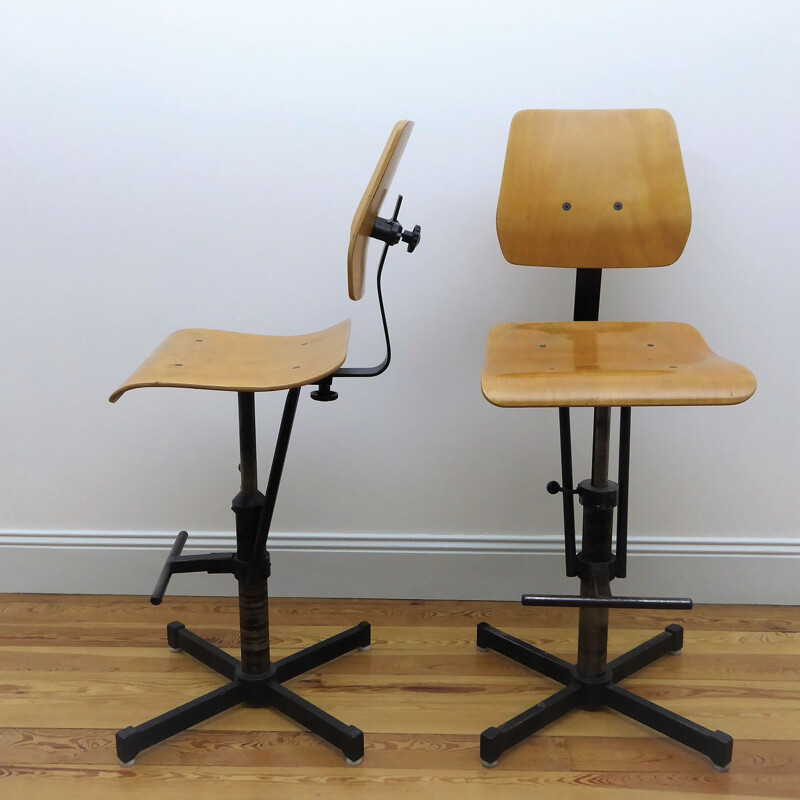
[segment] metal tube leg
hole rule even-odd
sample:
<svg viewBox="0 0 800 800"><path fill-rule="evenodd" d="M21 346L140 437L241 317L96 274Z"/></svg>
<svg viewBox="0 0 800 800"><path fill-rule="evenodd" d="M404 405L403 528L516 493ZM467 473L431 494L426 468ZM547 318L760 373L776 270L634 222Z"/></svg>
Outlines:
<svg viewBox="0 0 800 800"><path fill-rule="evenodd" d="M537 704L500 726L487 728L480 736L480 757L485 766L495 766L501 754L510 748L578 706L580 687L574 684L564 688L545 700Z"/></svg>
<svg viewBox="0 0 800 800"><path fill-rule="evenodd" d="M355 649L370 647L371 628L369 622L363 621L351 628L275 662L274 667L274 680L284 682L330 661Z"/></svg>
<svg viewBox="0 0 800 800"><path fill-rule="evenodd" d="M341 750L349 762L357 764L364 756L364 733L354 726L346 725L336 718L278 683L270 682L268 695L270 705Z"/></svg>
<svg viewBox="0 0 800 800"><path fill-rule="evenodd" d="M181 650L230 680L235 678L238 665L238 660L214 645L190 631L180 622L176 621L168 624L167 629L168 643L173 650Z"/></svg>
<svg viewBox="0 0 800 800"><path fill-rule="evenodd" d="M237 683L231 683L165 713L138 726L125 728L116 734L116 747L119 760L124 764L131 763L141 751L197 724L242 702L244 698L242 687Z"/></svg>
<svg viewBox="0 0 800 800"><path fill-rule="evenodd" d="M733 738L719 730L712 731L613 684L605 689L605 703L610 707L639 722L691 748L708 756L718 768L725 769L730 763L732 756Z"/></svg>
<svg viewBox="0 0 800 800"><path fill-rule="evenodd" d="M614 660L608 664L614 682L618 682L631 675L665 655L681 650L683 642L683 628L675 623L666 627L665 631L661 633Z"/></svg>
<svg viewBox="0 0 800 800"><path fill-rule="evenodd" d="M552 679L564 684L570 683L572 679L572 668L569 663L485 623L479 623L477 627L477 646L485 649L489 648Z"/></svg>

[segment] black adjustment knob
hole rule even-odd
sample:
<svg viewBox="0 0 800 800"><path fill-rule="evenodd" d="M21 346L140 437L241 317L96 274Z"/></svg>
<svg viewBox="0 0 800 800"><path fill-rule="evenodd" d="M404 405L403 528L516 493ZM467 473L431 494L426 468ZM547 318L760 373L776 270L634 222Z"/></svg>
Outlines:
<svg viewBox="0 0 800 800"><path fill-rule="evenodd" d="M421 234L421 228L419 225L415 225L412 231L405 230L402 234L401 238L408 246L406 251L410 253L414 251L420 242Z"/></svg>
<svg viewBox="0 0 800 800"><path fill-rule="evenodd" d="M556 481L554 480L547 483L546 488L547 492L553 495L557 494L562 491L562 486Z"/></svg>
<svg viewBox="0 0 800 800"><path fill-rule="evenodd" d="M310 393L311 399L322 402L328 402L336 400L339 396L337 392L331 389L331 381L327 380L319 383L318 388Z"/></svg>

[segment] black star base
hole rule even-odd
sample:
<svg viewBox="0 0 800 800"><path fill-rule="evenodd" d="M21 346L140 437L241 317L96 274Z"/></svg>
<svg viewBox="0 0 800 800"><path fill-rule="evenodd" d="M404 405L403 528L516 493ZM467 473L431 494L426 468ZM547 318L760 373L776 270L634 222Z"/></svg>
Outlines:
<svg viewBox="0 0 800 800"><path fill-rule="evenodd" d="M683 627L670 624L662 633L607 664L605 673L596 677L583 676L569 663L484 623L479 623L477 631L477 644L480 649L496 651L564 685L563 689L499 726L486 729L480 736L480 753L483 766L494 767L503 753L529 736L574 709L597 710L607 706L709 757L717 770L726 771L731 763L733 742L732 737L718 730L712 731L631 693L616 684L664 655L679 652L683 644Z"/></svg>
<svg viewBox="0 0 800 800"><path fill-rule="evenodd" d="M271 664L267 672L260 674L244 674L239 660L188 630L182 623L175 621L166 626L168 642L172 651L183 651L228 679L230 683L140 725L123 729L116 734L117 755L123 765L130 766L141 751L222 712L242 703L254 707L271 707L284 714L341 750L350 765L358 764L364 756L364 734L360 729L343 723L281 684L355 649L367 650L370 645L370 624L364 621L345 631Z"/></svg>

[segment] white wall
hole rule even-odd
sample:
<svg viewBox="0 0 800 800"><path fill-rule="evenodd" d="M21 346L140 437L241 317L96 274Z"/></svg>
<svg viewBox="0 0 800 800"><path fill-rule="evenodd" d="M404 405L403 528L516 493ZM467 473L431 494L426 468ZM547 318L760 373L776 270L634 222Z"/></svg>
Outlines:
<svg viewBox="0 0 800 800"><path fill-rule="evenodd" d="M302 402L274 524L277 550L373 550L365 562L379 577L371 588L342 566L339 593L403 593L404 572L388 565L397 549L444 565L455 586L409 584L409 593L513 597L560 580L525 548L555 552L561 504L543 491L546 481L559 475L556 412L499 410L483 401L479 386L486 334L497 321L570 317L573 274L505 265L496 242L494 214L509 120L517 109L535 107L664 107L677 119L693 201L694 229L684 256L673 268L606 274L602 317L678 320L696 324L715 351L748 365L760 380L756 396L742 407L645 410L634 413L631 534L639 551L673 552L673 577L700 552L709 562L686 587L700 599L800 602L800 527L791 501L798 446L798 171L800 4L790 0L757 3L734 0L522 0L511 2L323 2L6 0L0 7L0 222L2 405L0 459L0 589L148 591L155 574L133 566L183 528L224 542L233 525L228 502L237 489L236 404L234 395L169 390L130 392L114 407L105 398L171 330L189 325L289 335L354 317L350 364L379 361L382 349L373 295L357 306L346 299L345 256L351 215L393 122L405 116L417 124L393 188L405 194L403 223L423 225L423 242L414 255L393 250L385 284L396 358L389 372L377 380L341 383L338 403ZM260 446L265 476L281 398L260 397ZM476 558L499 572L474 589ZM519 565L538 580L522 585L507 578ZM584 477L587 445L576 446L576 477ZM738 559L716 569L731 540ZM745 593L745 568L755 566L755 583ZM577 434L588 433L588 415L578 415ZM283 590L313 593L313 588L295 582ZM206 590L197 576L181 590Z"/></svg>

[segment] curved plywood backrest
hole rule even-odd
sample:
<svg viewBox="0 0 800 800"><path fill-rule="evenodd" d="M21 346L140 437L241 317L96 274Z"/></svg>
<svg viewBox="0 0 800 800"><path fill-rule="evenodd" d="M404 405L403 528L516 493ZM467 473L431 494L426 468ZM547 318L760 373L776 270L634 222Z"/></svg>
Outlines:
<svg viewBox="0 0 800 800"><path fill-rule="evenodd" d="M404 120L398 122L393 129L355 214L351 228L348 256L348 287L350 299L360 300L364 293L365 263L368 243L373 226L385 198L414 125L411 121Z"/></svg>
<svg viewBox="0 0 800 800"><path fill-rule="evenodd" d="M516 113L511 125L497 213L497 231L503 255L510 263L536 266L603 268L664 266L675 262L683 251L691 226L691 208L676 127L670 114L660 109L634 110L529 110Z"/></svg>

